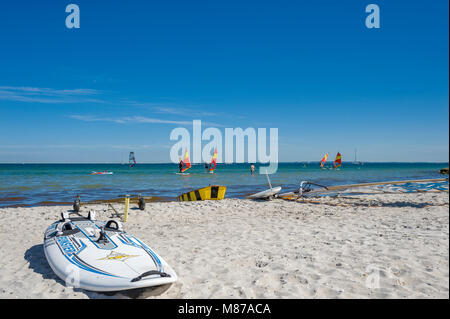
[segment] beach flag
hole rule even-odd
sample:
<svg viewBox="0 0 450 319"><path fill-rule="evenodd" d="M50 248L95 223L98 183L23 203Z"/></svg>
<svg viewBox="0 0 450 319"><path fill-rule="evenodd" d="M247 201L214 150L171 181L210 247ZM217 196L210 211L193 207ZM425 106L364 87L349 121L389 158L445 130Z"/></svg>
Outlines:
<svg viewBox="0 0 450 319"><path fill-rule="evenodd" d="M186 149L183 161L184 165L184 168L180 171L183 173L189 169L190 167L191 169L191 164L189 159L188 150Z"/></svg>
<svg viewBox="0 0 450 319"><path fill-rule="evenodd" d="M341 162L341 154L338 152L336 156L336 158L334 162L334 168L336 168L340 167L342 163Z"/></svg>
<svg viewBox="0 0 450 319"><path fill-rule="evenodd" d="M320 167L323 168L323 167L326 162L328 155L328 153L326 153L326 154L322 159L320 163Z"/></svg>
<svg viewBox="0 0 450 319"><path fill-rule="evenodd" d="M215 170L217 158L217 149L215 149L211 163L209 169L210 172L213 172Z"/></svg>

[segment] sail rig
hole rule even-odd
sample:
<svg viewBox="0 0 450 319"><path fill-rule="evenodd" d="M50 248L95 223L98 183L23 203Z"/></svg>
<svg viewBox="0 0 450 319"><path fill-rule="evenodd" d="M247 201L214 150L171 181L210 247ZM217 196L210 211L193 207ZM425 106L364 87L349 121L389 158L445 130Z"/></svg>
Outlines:
<svg viewBox="0 0 450 319"><path fill-rule="evenodd" d="M188 150L186 149L183 161L183 170L182 168L181 173L183 173L189 169L190 167L191 169L191 165L189 157Z"/></svg>
<svg viewBox="0 0 450 319"><path fill-rule="evenodd" d="M209 170L211 173L214 172L216 166L217 156L218 156L217 149L215 149L212 160L209 167Z"/></svg>
<svg viewBox="0 0 450 319"><path fill-rule="evenodd" d="M337 153L333 166L334 164L334 168L337 168L341 166L342 164L341 158L341 154L339 152Z"/></svg>
<svg viewBox="0 0 450 319"><path fill-rule="evenodd" d="M355 149L355 155L354 159L353 164L359 165L364 164L360 161L357 161L357 149Z"/></svg>
<svg viewBox="0 0 450 319"><path fill-rule="evenodd" d="M328 157L328 153L326 153L326 154L322 159L320 163L320 168L323 168L326 162Z"/></svg>
<svg viewBox="0 0 450 319"><path fill-rule="evenodd" d="M134 152L130 152L129 157L129 162L130 168L134 167L136 164L136 162Z"/></svg>

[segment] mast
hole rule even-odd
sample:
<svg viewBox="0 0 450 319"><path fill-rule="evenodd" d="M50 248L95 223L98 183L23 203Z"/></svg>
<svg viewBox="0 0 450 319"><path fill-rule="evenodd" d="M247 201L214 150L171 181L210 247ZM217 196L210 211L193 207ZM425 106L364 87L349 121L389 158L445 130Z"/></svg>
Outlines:
<svg viewBox="0 0 450 319"><path fill-rule="evenodd" d="M134 167L136 164L136 162L134 152L130 152L129 159L130 168Z"/></svg>
<svg viewBox="0 0 450 319"><path fill-rule="evenodd" d="M209 170L210 172L214 172L216 166L217 154L217 147L214 152L214 154L212 160L210 164Z"/></svg>
<svg viewBox="0 0 450 319"><path fill-rule="evenodd" d="M353 164L357 164L360 165L363 163L361 161L357 161L357 150L355 147L355 158Z"/></svg>
<svg viewBox="0 0 450 319"><path fill-rule="evenodd" d="M336 158L333 165L335 167L333 168L337 168L340 167L342 163L341 160L341 154L338 152L336 156Z"/></svg>
<svg viewBox="0 0 450 319"><path fill-rule="evenodd" d="M183 161L184 165L184 167L181 171L181 173L183 173L189 169L190 167L191 169L191 165L188 153L188 150L186 149Z"/></svg>
<svg viewBox="0 0 450 319"><path fill-rule="evenodd" d="M326 153L324 157L322 159L320 163L320 168L323 168L326 162L328 155L328 153Z"/></svg>

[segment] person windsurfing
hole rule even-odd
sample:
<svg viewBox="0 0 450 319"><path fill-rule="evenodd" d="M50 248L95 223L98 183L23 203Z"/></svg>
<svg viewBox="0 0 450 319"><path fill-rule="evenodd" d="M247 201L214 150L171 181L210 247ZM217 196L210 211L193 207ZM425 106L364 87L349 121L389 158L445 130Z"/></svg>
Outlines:
<svg viewBox="0 0 450 319"><path fill-rule="evenodd" d="M187 170L191 168L191 164L189 158L188 151L187 148L185 152L184 159L182 160L180 160L179 166L180 174L185 175L185 174L187 175L190 173L185 173Z"/></svg>
<svg viewBox="0 0 450 319"><path fill-rule="evenodd" d="M181 174L184 166L184 164L183 160L180 159L179 166L179 171Z"/></svg>
<svg viewBox="0 0 450 319"><path fill-rule="evenodd" d="M333 165L335 169L340 167L342 165L341 154L338 152L336 156L336 158Z"/></svg>
<svg viewBox="0 0 450 319"><path fill-rule="evenodd" d="M326 162L328 157L328 153L327 152L320 162L320 168L323 169L324 169L324 166Z"/></svg>

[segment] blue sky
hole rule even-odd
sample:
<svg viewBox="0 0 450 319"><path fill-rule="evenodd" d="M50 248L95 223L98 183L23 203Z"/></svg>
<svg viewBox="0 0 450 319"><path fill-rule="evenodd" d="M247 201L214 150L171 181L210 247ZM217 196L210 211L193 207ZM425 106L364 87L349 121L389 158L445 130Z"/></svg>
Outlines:
<svg viewBox="0 0 450 319"><path fill-rule="evenodd" d="M449 153L449 66L448 1L274 1L18 1L1 3L0 12L0 162L119 162L126 159L129 151L135 151L139 162L169 162L170 132L175 127L188 127L193 118L202 120L205 127L279 128L279 161L317 161L326 153L342 152L344 160L353 160L355 147L362 161L448 161ZM65 6L71 3L79 4L81 14L81 29L65 28ZM365 28L365 6L375 2L381 9L381 29Z"/></svg>

